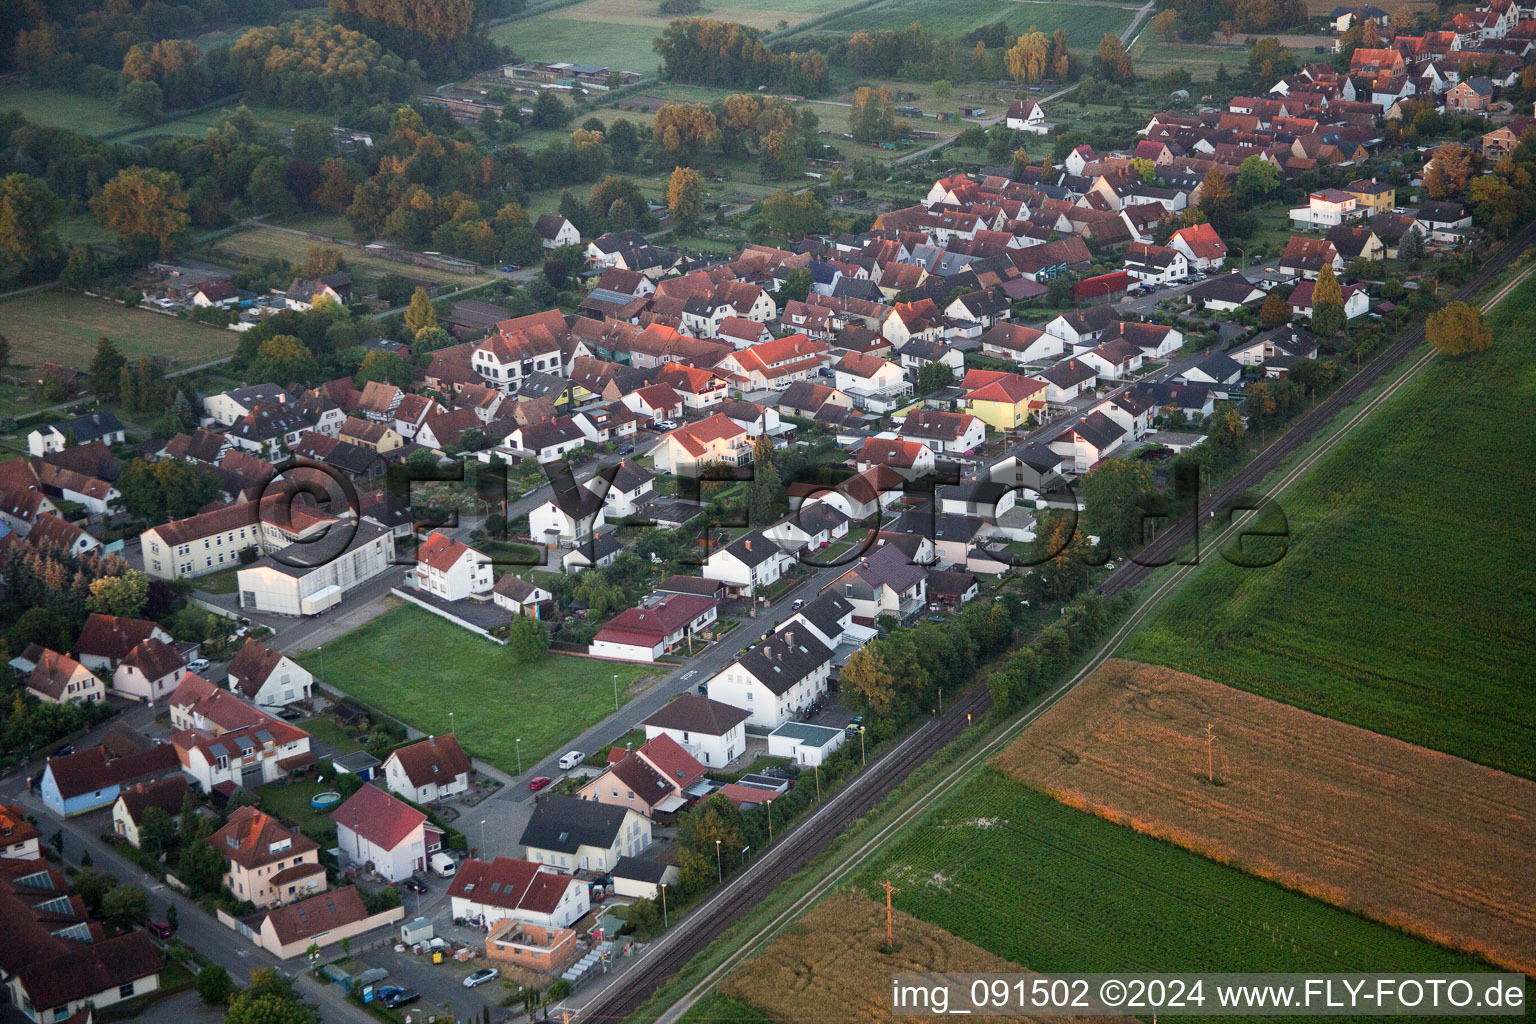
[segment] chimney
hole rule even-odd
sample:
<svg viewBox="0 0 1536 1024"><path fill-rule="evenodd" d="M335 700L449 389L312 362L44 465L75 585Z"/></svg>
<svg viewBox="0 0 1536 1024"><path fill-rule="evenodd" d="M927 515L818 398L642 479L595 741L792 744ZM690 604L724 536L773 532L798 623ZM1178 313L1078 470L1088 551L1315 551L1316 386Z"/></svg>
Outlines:
<svg viewBox="0 0 1536 1024"><path fill-rule="evenodd" d="M744 547L746 551L750 551L752 542L748 538L744 543Z"/></svg>

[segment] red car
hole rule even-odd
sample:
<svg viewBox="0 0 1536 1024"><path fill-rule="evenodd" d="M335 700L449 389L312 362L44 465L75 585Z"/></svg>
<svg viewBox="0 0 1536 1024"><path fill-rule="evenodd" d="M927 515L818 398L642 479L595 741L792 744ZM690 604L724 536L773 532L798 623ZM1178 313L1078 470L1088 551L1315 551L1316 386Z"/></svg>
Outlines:
<svg viewBox="0 0 1536 1024"><path fill-rule="evenodd" d="M544 776L539 776L531 779L528 785L530 791L538 791L548 786L552 781L550 777Z"/></svg>

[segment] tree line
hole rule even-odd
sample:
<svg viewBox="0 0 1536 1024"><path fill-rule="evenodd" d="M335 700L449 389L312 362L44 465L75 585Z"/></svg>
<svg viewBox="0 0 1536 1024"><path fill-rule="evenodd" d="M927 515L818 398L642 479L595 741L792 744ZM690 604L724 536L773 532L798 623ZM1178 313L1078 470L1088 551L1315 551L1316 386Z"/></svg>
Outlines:
<svg viewBox="0 0 1536 1024"><path fill-rule="evenodd" d="M677 82L724 87L769 88L807 96L824 94L829 85L827 60L822 53L776 53L764 43L762 30L736 23L705 18L691 17L672 20L653 46L662 60L665 76Z"/></svg>

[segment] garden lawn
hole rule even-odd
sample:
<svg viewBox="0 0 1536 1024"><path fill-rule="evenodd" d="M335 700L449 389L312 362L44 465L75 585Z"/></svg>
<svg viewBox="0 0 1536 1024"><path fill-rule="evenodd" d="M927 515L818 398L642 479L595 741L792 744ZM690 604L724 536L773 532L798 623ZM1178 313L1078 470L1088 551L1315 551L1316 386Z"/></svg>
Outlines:
<svg viewBox="0 0 1536 1024"><path fill-rule="evenodd" d="M57 289L0 302L0 332L11 340L13 364L39 367L45 358L81 370L89 369L99 338L104 335L114 340L120 352L132 363L149 354L170 357L187 367L232 354L239 337L229 330L138 309L130 309L112 302Z"/></svg>
<svg viewBox="0 0 1536 1024"><path fill-rule="evenodd" d="M1536 621L1536 533L1526 527L1536 499L1536 475L1530 470L1530 407L1536 396L1536 278L1526 282L1489 317L1495 348L1471 359L1436 360L1283 496L1290 536L1286 556L1270 569L1245 569L1211 558L1119 652L1123 657L1170 666L1396 738L1536 779L1536 646L1531 643L1530 624Z"/></svg>
<svg viewBox="0 0 1536 1024"><path fill-rule="evenodd" d="M886 879L896 885L895 906L1013 962L1039 972L1448 972L1486 969L1479 960L1440 948L1153 838L1060 804L987 768L863 870L858 888L868 896L882 895Z"/></svg>
<svg viewBox="0 0 1536 1024"><path fill-rule="evenodd" d="M335 824L330 817L311 806L310 801L316 794L333 789L333 780L320 781L303 780L280 784L271 784L258 788L259 808L279 819L296 822L304 834L318 842L333 840L336 834Z"/></svg>
<svg viewBox="0 0 1536 1024"><path fill-rule="evenodd" d="M311 247L337 248L355 279L372 281L391 273L404 275L413 278L447 283L461 289L488 282L491 278L484 274L462 274L400 262L362 251L359 247L333 244L267 227L258 227L221 238L212 245L212 252L217 256L255 260L277 257L298 265L304 261Z"/></svg>
<svg viewBox="0 0 1536 1024"><path fill-rule="evenodd" d="M428 734L455 733L468 752L512 774L516 769L515 739L521 738L522 765L526 768L614 710L614 678L617 674L620 702L625 701L629 684L659 669L550 654L532 665L520 664L509 650L418 608L403 605L324 646L325 682ZM312 651L298 659L307 669L318 673L320 658Z"/></svg>
<svg viewBox="0 0 1536 1024"><path fill-rule="evenodd" d="M19 85L0 85L0 111L18 110L31 121L47 126L69 129L91 135L97 135L131 127L138 123L135 119L118 113L114 101L62 90L26 87Z"/></svg>

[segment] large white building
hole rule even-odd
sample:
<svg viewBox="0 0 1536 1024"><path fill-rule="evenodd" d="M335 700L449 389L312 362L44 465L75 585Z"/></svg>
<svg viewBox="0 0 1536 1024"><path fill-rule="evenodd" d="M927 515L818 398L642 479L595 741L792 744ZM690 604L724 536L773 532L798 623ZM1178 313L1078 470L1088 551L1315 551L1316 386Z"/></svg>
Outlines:
<svg viewBox="0 0 1536 1024"><path fill-rule="evenodd" d="M492 589L495 581L490 557L440 532L434 531L418 548L414 576L417 587L426 593L450 602L486 594Z"/></svg>
<svg viewBox="0 0 1536 1024"><path fill-rule="evenodd" d="M501 920L508 919L545 928L568 928L591 908L587 881L528 860L497 857L490 862L470 858L461 864L448 891L454 920L465 920L489 927Z"/></svg>
<svg viewBox="0 0 1536 1024"><path fill-rule="evenodd" d="M337 827L336 847L349 866L372 865L373 870L391 882L401 881L417 871L426 871L430 856L442 849L443 832L427 822L425 813L373 785L365 784L330 814Z"/></svg>
<svg viewBox="0 0 1536 1024"><path fill-rule="evenodd" d="M648 741L665 734L706 766L717 768L730 764L745 752L745 723L751 712L699 695L690 693L679 696L641 723Z"/></svg>
<svg viewBox="0 0 1536 1024"><path fill-rule="evenodd" d="M741 656L708 681L709 699L748 711L748 724L773 729L788 721L826 692L832 664L832 652L809 630L790 626L779 631L764 642Z"/></svg>
<svg viewBox="0 0 1536 1024"><path fill-rule="evenodd" d="M153 527L141 533L141 546L145 571L153 577L169 580L195 577L238 566L246 553L260 551L261 534L257 501L251 501L232 505Z"/></svg>
<svg viewBox="0 0 1536 1024"><path fill-rule="evenodd" d="M336 524L321 540L293 545L240 570L237 575L240 607L272 614L303 616L319 614L339 604L344 594L387 571L394 561L394 541L392 533L369 519L358 524L354 533L349 524Z"/></svg>

